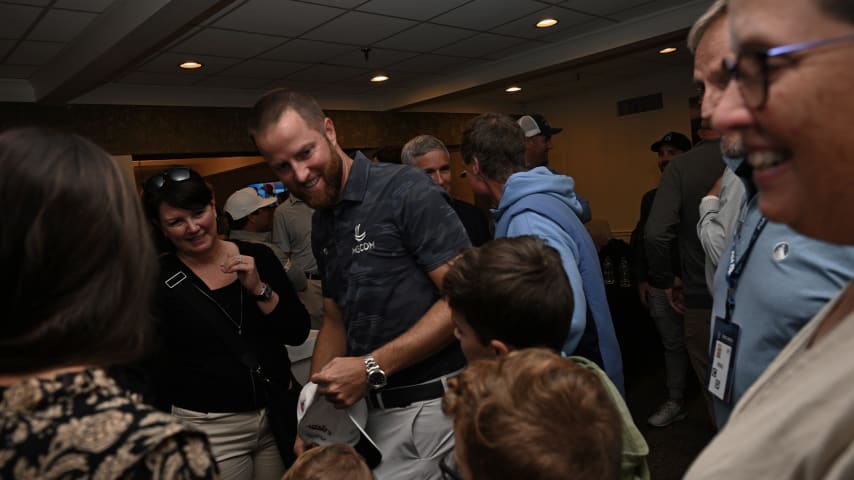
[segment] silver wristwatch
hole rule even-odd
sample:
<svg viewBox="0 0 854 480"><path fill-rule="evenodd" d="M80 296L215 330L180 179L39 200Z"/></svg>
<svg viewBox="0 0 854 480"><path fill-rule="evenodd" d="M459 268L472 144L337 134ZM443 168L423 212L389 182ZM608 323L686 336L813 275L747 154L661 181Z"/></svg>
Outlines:
<svg viewBox="0 0 854 480"><path fill-rule="evenodd" d="M379 389L386 386L387 382L387 377L385 372L380 367L375 360L372 354L364 355L364 360L367 376L367 384L373 389Z"/></svg>

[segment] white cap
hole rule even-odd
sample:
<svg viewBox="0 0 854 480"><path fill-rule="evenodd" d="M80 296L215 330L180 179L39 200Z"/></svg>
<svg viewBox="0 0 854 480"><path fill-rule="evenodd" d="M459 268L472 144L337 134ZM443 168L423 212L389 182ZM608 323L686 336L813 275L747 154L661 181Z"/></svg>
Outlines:
<svg viewBox="0 0 854 480"><path fill-rule="evenodd" d="M233 220L238 220L247 216L257 210L272 205L277 201L275 197L265 199L261 197L255 189L251 187L246 187L235 192L227 198L224 208L224 211L230 214Z"/></svg>
<svg viewBox="0 0 854 480"><path fill-rule="evenodd" d="M353 446L366 460L369 466L374 467L381 461L382 455L375 443L369 437L364 430L368 417L367 402L363 399L347 409L338 409L321 395L317 395L317 384L309 382L302 387L297 406L298 435L308 444L325 445L343 443Z"/></svg>
<svg viewBox="0 0 854 480"><path fill-rule="evenodd" d="M535 119L529 115L526 115L519 118L517 122L524 132L526 138L530 138L542 133L540 128Z"/></svg>

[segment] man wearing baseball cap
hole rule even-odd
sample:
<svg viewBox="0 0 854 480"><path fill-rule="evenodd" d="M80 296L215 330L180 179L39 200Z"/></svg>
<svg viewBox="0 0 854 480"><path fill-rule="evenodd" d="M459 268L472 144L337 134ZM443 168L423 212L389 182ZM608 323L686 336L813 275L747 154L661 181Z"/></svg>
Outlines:
<svg viewBox="0 0 854 480"><path fill-rule="evenodd" d="M539 167L544 167L556 173L548 167L548 153L552 148L551 137L556 134L562 132L562 128L553 128L541 114L529 114L519 118L517 122L524 132L525 138L525 161L529 169L533 169ZM582 207L582 211L578 215L583 224L591 221L592 215L588 200L576 192L576 198L580 203Z"/></svg>
<svg viewBox="0 0 854 480"><path fill-rule="evenodd" d="M664 289L655 288L649 285L648 263L646 258L644 230L658 189L654 188L643 195L641 205L639 220L631 236L631 242L635 279L642 304L649 309L649 314L659 333L664 348L666 385L668 390L668 399L646 420L651 426L662 427L685 418L683 404L689 360L685 347L682 315L671 306ZM689 139L683 134L671 131L650 146L650 150L656 153L658 167L661 173L674 157L690 150L692 145ZM671 253L671 262L674 271L680 271L678 252L674 249Z"/></svg>
<svg viewBox="0 0 854 480"><path fill-rule="evenodd" d="M263 244L271 249L282 264L294 288L298 292L306 289L306 279L301 269L292 263L288 256L277 246L272 243L272 235L273 217L276 204L276 197L262 198L254 188L248 187L238 190L228 197L224 207L224 212L231 216L229 238Z"/></svg>

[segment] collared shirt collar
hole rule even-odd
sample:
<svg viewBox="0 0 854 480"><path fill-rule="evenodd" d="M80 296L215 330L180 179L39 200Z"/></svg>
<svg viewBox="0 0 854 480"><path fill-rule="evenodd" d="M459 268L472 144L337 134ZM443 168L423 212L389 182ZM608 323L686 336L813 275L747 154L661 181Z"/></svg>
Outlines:
<svg viewBox="0 0 854 480"><path fill-rule="evenodd" d="M341 196L341 201L347 201L362 202L365 196L368 188L369 171L372 164L370 160L358 150L353 157L353 163L350 170L347 181Z"/></svg>

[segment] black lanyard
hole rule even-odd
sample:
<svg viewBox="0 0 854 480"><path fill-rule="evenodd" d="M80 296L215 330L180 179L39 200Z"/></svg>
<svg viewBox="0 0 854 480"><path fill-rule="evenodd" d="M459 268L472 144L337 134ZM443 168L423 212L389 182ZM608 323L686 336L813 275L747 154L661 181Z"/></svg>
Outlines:
<svg viewBox="0 0 854 480"><path fill-rule="evenodd" d="M726 277L728 283L725 318L727 322L731 322L735 305L735 301L734 297L738 282L753 248L760 234L763 230L767 223L767 219L763 215L760 219L756 226L749 242L741 257L736 260L736 250L737 242L734 240L731 250L729 264Z"/></svg>

